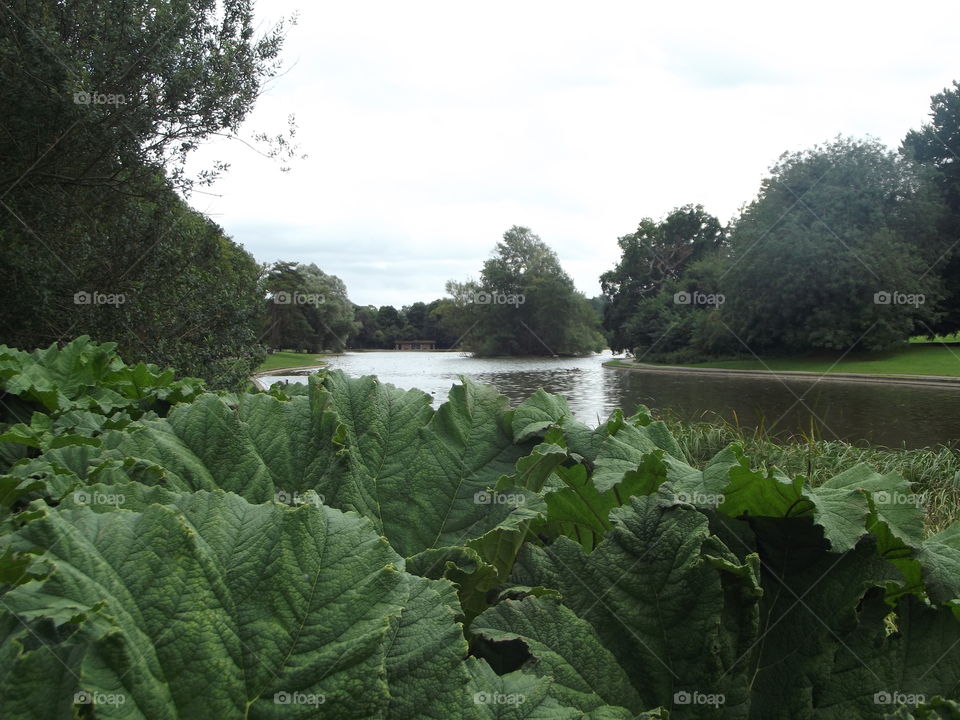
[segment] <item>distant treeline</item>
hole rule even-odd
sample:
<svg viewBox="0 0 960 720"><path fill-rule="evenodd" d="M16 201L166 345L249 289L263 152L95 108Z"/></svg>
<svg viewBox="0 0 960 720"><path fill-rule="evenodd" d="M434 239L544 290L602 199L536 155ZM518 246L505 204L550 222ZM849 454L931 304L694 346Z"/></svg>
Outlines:
<svg viewBox="0 0 960 720"><path fill-rule="evenodd" d="M906 342L911 336L950 334L960 329L960 83L933 97L931 123L907 134L896 153L875 141L841 138L807 151L784 154L761 185L759 194L726 226L698 205L681 207L659 222L646 217L635 231L618 239L623 256L617 266L600 277L605 299L604 323L612 349L628 349L647 360L690 361L708 358L821 352L884 351Z"/></svg>
<svg viewBox="0 0 960 720"><path fill-rule="evenodd" d="M569 355L600 351L607 343L600 327L603 298L588 300L578 292L553 251L527 228L514 227L508 230L481 271L479 280L449 281L446 286L449 297L396 308L392 306L358 306L349 301L345 286L337 277L324 274L317 266L277 262L266 271L267 311L264 316L264 332L272 349L293 349L313 352L352 349L391 349L401 340L433 340L438 348L468 351L483 355Z"/></svg>

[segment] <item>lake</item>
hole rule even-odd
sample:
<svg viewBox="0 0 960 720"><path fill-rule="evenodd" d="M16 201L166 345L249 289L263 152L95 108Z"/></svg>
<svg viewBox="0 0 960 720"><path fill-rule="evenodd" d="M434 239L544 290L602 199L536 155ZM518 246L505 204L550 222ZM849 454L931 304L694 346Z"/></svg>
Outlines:
<svg viewBox="0 0 960 720"><path fill-rule="evenodd" d="M660 412L669 412L686 420L711 419L719 416L745 427L765 426L775 436L786 438L815 430L818 437L893 446L920 447L955 442L960 436L960 389L858 383L822 382L718 376L701 376L607 369L600 364L614 357L609 351L585 358L474 358L460 352L351 352L329 358L330 366L355 376L376 374L382 381L403 388L418 388L434 396L434 406L445 400L451 385L462 375L495 387L516 405L538 388L564 396L577 418L594 427L617 407L630 414L641 404ZM277 376L275 380L304 381L304 376Z"/></svg>

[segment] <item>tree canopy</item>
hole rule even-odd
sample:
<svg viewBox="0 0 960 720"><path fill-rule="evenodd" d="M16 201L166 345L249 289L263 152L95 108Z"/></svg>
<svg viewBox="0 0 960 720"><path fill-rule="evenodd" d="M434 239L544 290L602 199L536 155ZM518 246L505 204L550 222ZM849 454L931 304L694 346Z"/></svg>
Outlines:
<svg viewBox="0 0 960 720"><path fill-rule="evenodd" d="M268 268L264 281L264 288L268 294L264 335L273 349L292 349L313 352L327 350L337 352L344 350L359 328L354 319L354 306L348 299L345 285L337 276L327 274L314 264L307 265L291 262L277 262Z"/></svg>
<svg viewBox="0 0 960 720"><path fill-rule="evenodd" d="M593 308L563 269L555 252L527 227L514 226L505 232L490 258L484 263L479 281L449 282L447 288L457 309L449 312L450 323L461 332L463 347L480 355L559 355L582 354L601 350L606 345Z"/></svg>
<svg viewBox="0 0 960 720"><path fill-rule="evenodd" d="M950 137L951 96L934 99L938 125L907 137L904 155L892 152L876 141L840 137L822 146L782 155L763 181L757 196L726 229L698 205L676 209L659 223L646 217L635 232L620 238L621 261L600 278L607 302L603 321L615 350L630 349L651 360L686 362L722 356L887 350L913 336L957 327L940 319L951 312L950 298L944 306L944 276L949 286L957 233L954 214L949 211L955 162L938 136Z"/></svg>
<svg viewBox="0 0 960 720"><path fill-rule="evenodd" d="M186 204L179 193L211 179L222 166L214 166L193 178L184 171L184 161L200 141L216 135L233 136L251 110L266 81L275 74L282 42L282 26L257 37L251 0L173 0L159 4L137 0L62 3L53 0L16 0L0 4L0 98L5 108L0 119L0 257L6 279L0 291L0 331L6 341L33 348L83 334L115 342L128 359L175 365L218 386L240 384L263 357L258 341L261 299L256 262L220 229Z"/></svg>
<svg viewBox="0 0 960 720"><path fill-rule="evenodd" d="M662 324L650 316L644 321L631 320L639 311L647 316L654 307L666 307L654 299L665 287L679 281L688 268L709 255L718 253L724 246L726 238L721 223L700 205L687 205L672 211L661 223L649 218L642 219L636 231L618 239L622 259L614 269L601 275L600 282L607 304L604 311L604 327L609 331L611 348L618 351L652 343L652 339L640 339L639 334L659 336ZM654 311L654 315L661 316L662 312ZM670 318L667 327L675 321Z"/></svg>
<svg viewBox="0 0 960 720"><path fill-rule="evenodd" d="M942 249L936 235L937 204L910 165L875 141L839 138L819 148L784 155L763 182L757 198L747 206L732 232L730 263L720 282L726 299L722 313L737 341L751 352L867 349L880 350L892 347L935 318L934 307L940 295L940 279L928 271Z"/></svg>
<svg viewBox="0 0 960 720"><path fill-rule="evenodd" d="M939 226L940 245L947 244L947 249L936 261L935 270L944 280L945 296L941 306L943 311L942 318L932 323L928 334L939 333L949 334L960 330L960 82L955 81L952 86L933 96L931 103L931 121L918 130L909 131L903 142L901 152L908 158L930 169L930 178L940 194L944 207Z"/></svg>

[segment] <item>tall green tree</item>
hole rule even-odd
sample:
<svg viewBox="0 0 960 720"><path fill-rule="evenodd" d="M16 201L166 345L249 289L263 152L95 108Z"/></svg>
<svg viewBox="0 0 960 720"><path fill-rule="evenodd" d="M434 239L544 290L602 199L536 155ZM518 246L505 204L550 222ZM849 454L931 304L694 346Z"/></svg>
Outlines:
<svg viewBox="0 0 960 720"><path fill-rule="evenodd" d="M928 334L935 332L948 334L960 330L960 82L954 81L953 85L932 97L930 119L921 129L909 131L902 144L901 151L906 157L931 169L931 179L944 203L944 210L939 227L941 246L945 241L948 249L937 260L934 270L943 280L945 295L941 305L942 317L927 328Z"/></svg>
<svg viewBox="0 0 960 720"><path fill-rule="evenodd" d="M282 38L281 26L257 37L251 0L169 0L159 3L142 0L12 0L0 4L0 213L0 263L6 279L0 286L0 339L24 347L43 346L87 333L102 341L116 341L126 358L175 365L182 371L203 376L215 385L240 383L259 362L258 328L259 320L258 268L241 248L182 201L181 193L210 179L226 166L216 164L193 178L184 171L184 162L199 142L217 135L235 136L268 79L276 73ZM72 302L78 292L125 298L123 303L104 306ZM271 151L290 150L289 140L280 136Z"/></svg>
<svg viewBox="0 0 960 720"><path fill-rule="evenodd" d="M260 269L252 256L231 240L219 226L195 211L169 190L153 198L130 198L103 205L93 218L86 218L84 204L70 202L76 213L59 215L58 205L52 203L49 221L62 230L39 240L8 227L0 231L0 263L4 268L4 282L0 284L0 339L24 347L39 347L84 334L116 343L125 357L177 368L182 373L205 378L214 387L238 387L263 358L260 336L261 297L259 287ZM0 206L0 226L13 217Z"/></svg>
<svg viewBox="0 0 960 720"><path fill-rule="evenodd" d="M404 322L401 312L397 310L394 306L381 306L377 312L377 320L382 336L382 347L392 349L396 340L403 334Z"/></svg>
<svg viewBox="0 0 960 720"><path fill-rule="evenodd" d="M725 301L721 312L745 353L802 352L813 350L886 349L906 340L919 324L935 322L933 307L940 296L940 282L929 270L944 249L937 236L938 204L910 165L876 141L839 138L819 148L783 155L763 182L758 197L746 207L733 232L731 263L721 280Z"/></svg>
<svg viewBox="0 0 960 720"><path fill-rule="evenodd" d="M383 334L379 327L377 319L377 308L371 305L365 306L354 305L354 318L357 325L357 333L353 339L354 347L373 349L383 347Z"/></svg>
<svg viewBox="0 0 960 720"><path fill-rule="evenodd" d="M402 308L402 313L404 320L404 326L403 330L404 334L408 336L407 339L430 339L427 335L429 331L428 320L429 311L426 303L419 301Z"/></svg>
<svg viewBox="0 0 960 720"><path fill-rule="evenodd" d="M438 349L453 349L460 336L453 327L448 327L448 317L454 314L455 310L450 298L438 298L427 304L427 314L423 334L423 338L436 340Z"/></svg>
<svg viewBox="0 0 960 720"><path fill-rule="evenodd" d="M339 352L345 349L357 332L359 327L354 318L353 304L349 300L344 282L337 276L324 273L316 264L311 264L300 267L305 279L304 291L306 301L303 305L304 312L316 338L319 349L325 349Z"/></svg>
<svg viewBox="0 0 960 720"><path fill-rule="evenodd" d="M264 280L264 288L269 295L266 304L266 310L264 322L265 328L264 334L273 350L292 349L304 351L318 351L314 330L307 318L305 311L306 278L298 263L287 261L279 261L270 266Z"/></svg>
<svg viewBox="0 0 960 720"><path fill-rule="evenodd" d="M355 310L347 295L344 283L337 276L325 274L316 264L305 265L293 262L277 262L270 267L263 285L269 295L264 323L266 327L265 333L274 349L292 349L313 352L325 350L343 351L362 325L355 320Z"/></svg>
<svg viewBox="0 0 960 720"><path fill-rule="evenodd" d="M165 0L162 4L145 0L12 0L0 4L0 78L5 110L0 119L0 193L6 195L20 187L48 187L54 196L81 186L141 195L151 187L158 167L179 186L190 186L193 181L182 169L186 159L199 142L216 135L237 133L268 79L277 74L283 38L282 24L257 37L252 0Z"/></svg>
<svg viewBox="0 0 960 720"><path fill-rule="evenodd" d="M436 299L428 303L419 301L403 307L400 312L403 324L400 335L402 339L424 339L436 341L438 348L446 349L450 348L457 338L456 334L445 327L444 318L449 308L449 300Z"/></svg>
<svg viewBox="0 0 960 720"><path fill-rule="evenodd" d="M617 239L622 258L614 269L601 275L601 288L607 303L604 309L603 325L609 334L611 347L616 351L635 348L639 344L645 344L645 340L638 337L637 330L659 336L659 324L648 323L650 310L640 311L641 304L656 297L670 281L678 281L689 266L709 255L719 252L725 246L726 236L720 222L700 205L688 205L672 210L660 223L648 217L641 220L636 231ZM642 323L632 319L639 313L647 319ZM663 303L657 302L652 307L660 307Z"/></svg>
<svg viewBox="0 0 960 720"><path fill-rule="evenodd" d="M481 355L541 355L582 354L601 350L605 343L594 313L585 297L575 289L573 282L561 266L555 252L527 227L512 226L496 246L492 257L484 263L479 283L448 283L448 291L465 311L462 321L469 321L470 325L464 331L463 347Z"/></svg>

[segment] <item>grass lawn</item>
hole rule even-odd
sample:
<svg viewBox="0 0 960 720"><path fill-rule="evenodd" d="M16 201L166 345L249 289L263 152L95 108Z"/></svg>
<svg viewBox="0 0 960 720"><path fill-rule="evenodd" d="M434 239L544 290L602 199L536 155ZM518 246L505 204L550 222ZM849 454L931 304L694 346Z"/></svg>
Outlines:
<svg viewBox="0 0 960 720"><path fill-rule="evenodd" d="M267 356L265 362L259 367L258 371L261 372L280 369L312 366L324 364L326 355L320 354L304 353L293 351L279 351Z"/></svg>
<svg viewBox="0 0 960 720"><path fill-rule="evenodd" d="M705 362L686 365L690 367L719 368L750 370L806 371L822 373L848 373L960 376L960 344L925 343L913 342L907 347L892 352L879 354L852 353L839 360L840 356L821 355L804 357L763 358L762 362L756 359Z"/></svg>
<svg viewBox="0 0 960 720"><path fill-rule="evenodd" d="M924 336L917 336L910 338L910 343L938 343L942 342L955 343L960 343L960 332L949 335L938 335L932 340Z"/></svg>

